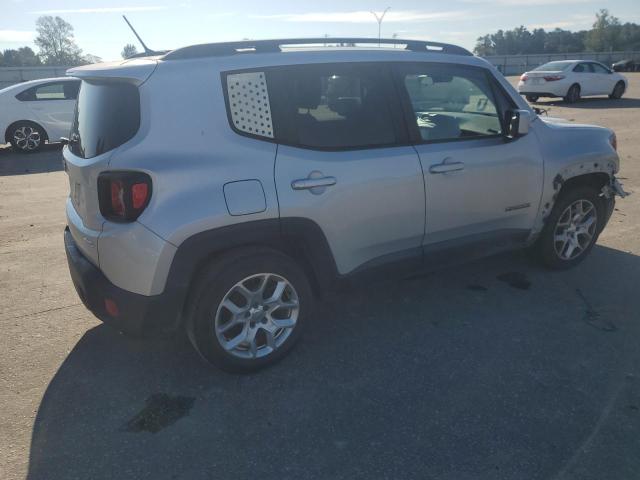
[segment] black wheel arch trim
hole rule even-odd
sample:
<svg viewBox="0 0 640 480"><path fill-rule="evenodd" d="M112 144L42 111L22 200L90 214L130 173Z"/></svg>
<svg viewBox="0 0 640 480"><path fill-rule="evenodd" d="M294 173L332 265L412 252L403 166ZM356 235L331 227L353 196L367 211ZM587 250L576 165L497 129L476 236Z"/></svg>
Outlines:
<svg viewBox="0 0 640 480"><path fill-rule="evenodd" d="M232 250L254 246L273 249L291 257L300 264L308 275L312 286L320 291L331 289L339 275L335 261L327 240L321 228L312 220L294 217L259 220L235 224L201 232L190 237L179 245L173 259L162 295L167 297L168 303L176 308L176 321L180 323L193 282L196 281L201 270L218 256Z"/></svg>

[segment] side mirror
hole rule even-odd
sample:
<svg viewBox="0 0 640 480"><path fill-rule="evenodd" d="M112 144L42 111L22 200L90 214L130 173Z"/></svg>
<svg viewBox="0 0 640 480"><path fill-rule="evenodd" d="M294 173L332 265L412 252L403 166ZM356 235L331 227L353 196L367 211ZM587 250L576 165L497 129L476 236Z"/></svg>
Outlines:
<svg viewBox="0 0 640 480"><path fill-rule="evenodd" d="M528 134L531 117L531 113L527 110L509 110L505 112L505 129L504 136L508 139L514 139L520 136Z"/></svg>

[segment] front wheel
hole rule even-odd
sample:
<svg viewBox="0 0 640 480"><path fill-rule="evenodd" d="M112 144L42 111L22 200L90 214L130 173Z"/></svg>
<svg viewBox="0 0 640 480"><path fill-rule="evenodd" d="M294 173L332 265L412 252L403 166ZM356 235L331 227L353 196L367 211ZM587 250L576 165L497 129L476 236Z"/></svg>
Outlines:
<svg viewBox="0 0 640 480"><path fill-rule="evenodd" d="M313 312L313 300L310 286L305 274L291 258L277 252L265 251L243 251L229 256L219 262L213 264L201 275L191 301L191 309L187 323L187 333L198 353L208 362L226 371L239 372L249 372L268 366L285 356L297 341L307 320Z"/></svg>
<svg viewBox="0 0 640 480"><path fill-rule="evenodd" d="M526 97L527 101L532 102L530 103L537 102L539 98L539 96L535 95L526 95Z"/></svg>
<svg viewBox="0 0 640 480"><path fill-rule="evenodd" d="M576 187L561 195L553 209L537 242L536 247L542 261L547 266L554 269L566 269L574 266L582 261L588 255L596 241L606 221L606 207L596 188L586 186L584 187Z"/></svg>
<svg viewBox="0 0 640 480"><path fill-rule="evenodd" d="M574 103L580 100L580 91L581 93L580 86L577 84L573 84L569 89L566 96L564 98L565 102L570 103Z"/></svg>
<svg viewBox="0 0 640 480"><path fill-rule="evenodd" d="M612 92L609 96L610 99L620 99L623 95L625 90L625 86L624 82L620 81L615 85L615 86Z"/></svg>

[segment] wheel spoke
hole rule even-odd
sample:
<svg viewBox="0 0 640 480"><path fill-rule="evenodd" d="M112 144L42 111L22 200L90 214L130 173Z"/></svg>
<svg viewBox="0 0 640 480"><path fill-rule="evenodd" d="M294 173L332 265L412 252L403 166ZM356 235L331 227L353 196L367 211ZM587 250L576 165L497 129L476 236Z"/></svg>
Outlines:
<svg viewBox="0 0 640 480"><path fill-rule="evenodd" d="M273 303L276 302L280 303L283 294L287 286L287 283L283 281L278 281L276 285L276 287L270 298L265 302L269 303Z"/></svg>
<svg viewBox="0 0 640 480"><path fill-rule="evenodd" d="M267 347L271 348L273 350L277 349L276 348L275 338L274 334L271 330L265 329L264 332L265 332L266 342Z"/></svg>
<svg viewBox="0 0 640 480"><path fill-rule="evenodd" d="M574 249L576 249L575 248L572 242L567 242L566 247L566 249L563 249L564 254L563 255L565 259L570 259Z"/></svg>
<svg viewBox="0 0 640 480"><path fill-rule="evenodd" d="M234 303L231 299L228 298L223 301L221 306L225 308L230 312L231 312L234 317L244 312L246 309L238 306L238 305Z"/></svg>
<svg viewBox="0 0 640 480"><path fill-rule="evenodd" d="M274 325L278 328L291 328L295 326L296 322L297 321L292 318L288 318L284 319L273 319L271 320L273 324Z"/></svg>
<svg viewBox="0 0 640 480"><path fill-rule="evenodd" d="M226 323L222 325L218 328L219 333L223 334L227 332L232 328L241 323L234 317Z"/></svg>
<svg viewBox="0 0 640 480"><path fill-rule="evenodd" d="M246 341L250 330L247 324L242 331L237 335L228 341L223 344L223 347L228 351L234 350L239 346Z"/></svg>

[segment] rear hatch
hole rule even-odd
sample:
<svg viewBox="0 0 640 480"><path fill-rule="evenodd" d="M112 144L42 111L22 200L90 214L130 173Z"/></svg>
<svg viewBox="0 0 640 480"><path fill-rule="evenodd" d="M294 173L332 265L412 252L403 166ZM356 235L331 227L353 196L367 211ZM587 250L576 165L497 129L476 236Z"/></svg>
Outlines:
<svg viewBox="0 0 640 480"><path fill-rule="evenodd" d="M70 69L67 74L82 79L69 139L69 145L64 149L65 169L69 177L70 193L66 208L70 230L80 249L94 264L98 265L97 239L102 229L104 219L100 213L97 188L98 175L108 168L112 156L137 134L141 123L139 86L149 77L156 67L156 61L147 59L130 62L119 62L115 64L102 64Z"/></svg>

